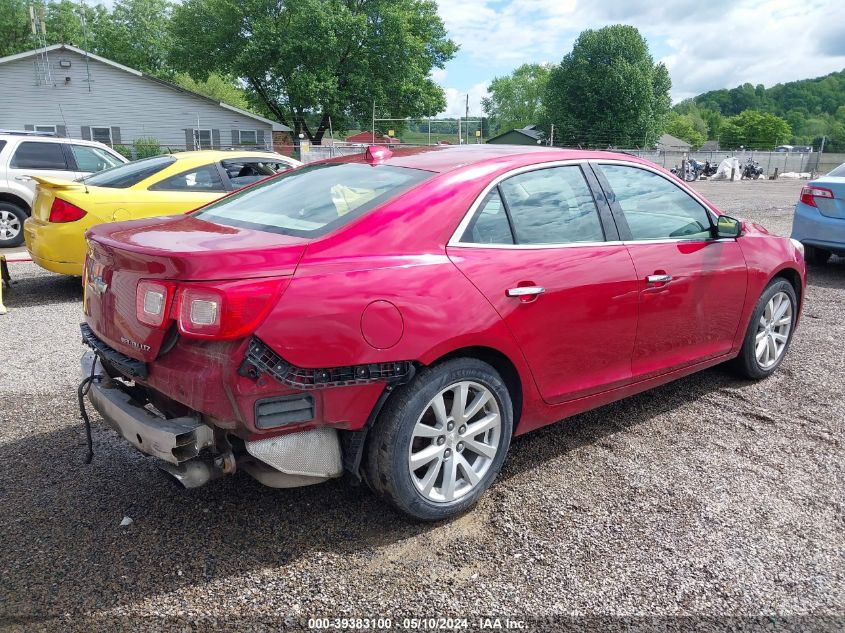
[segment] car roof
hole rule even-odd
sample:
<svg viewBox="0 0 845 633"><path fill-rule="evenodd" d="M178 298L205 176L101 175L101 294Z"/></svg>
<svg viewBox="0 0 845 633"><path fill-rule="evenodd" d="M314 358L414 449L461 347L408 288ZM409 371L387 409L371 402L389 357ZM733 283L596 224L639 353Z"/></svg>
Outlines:
<svg viewBox="0 0 845 633"><path fill-rule="evenodd" d="M642 162L632 155L612 152L524 145L478 144L458 146L431 146L391 149L391 156L378 162L381 164L412 168L441 173L481 163L505 161L520 165L553 161L587 159L609 159ZM331 159L323 162L367 162L365 154L356 154L351 156Z"/></svg>
<svg viewBox="0 0 845 633"><path fill-rule="evenodd" d="M196 151L175 152L170 155L179 160L205 160L214 161L235 158L285 158L288 160L294 160L270 151L242 150L194 150Z"/></svg>

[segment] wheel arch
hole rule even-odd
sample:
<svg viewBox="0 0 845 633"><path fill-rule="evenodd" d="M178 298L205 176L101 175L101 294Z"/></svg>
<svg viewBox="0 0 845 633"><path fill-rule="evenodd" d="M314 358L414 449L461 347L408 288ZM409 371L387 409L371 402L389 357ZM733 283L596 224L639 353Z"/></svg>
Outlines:
<svg viewBox="0 0 845 633"><path fill-rule="evenodd" d="M799 314L803 305L803 287L800 273L797 269L790 267L785 267L778 271L769 282L770 283L776 279L781 278L789 282L796 294L798 301Z"/></svg>
<svg viewBox="0 0 845 633"><path fill-rule="evenodd" d="M434 366L456 358L473 358L491 365L503 379L510 395L513 405L513 430L515 431L522 416L524 399L524 388L523 381L516 366L508 356L495 348L480 345L457 348L429 362L428 366Z"/></svg>
<svg viewBox="0 0 845 633"><path fill-rule="evenodd" d="M0 192L0 202L5 202L13 204L22 208L27 214L27 215L31 215L31 209L29 204L22 198L12 193L6 192Z"/></svg>

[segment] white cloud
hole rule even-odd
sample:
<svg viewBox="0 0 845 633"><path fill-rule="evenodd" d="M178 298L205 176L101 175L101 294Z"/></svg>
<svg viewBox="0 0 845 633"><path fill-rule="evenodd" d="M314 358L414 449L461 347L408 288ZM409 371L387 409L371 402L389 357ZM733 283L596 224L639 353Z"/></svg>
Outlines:
<svg viewBox="0 0 845 633"><path fill-rule="evenodd" d="M650 0L512 0L505 2L490 0L441 0L439 11L451 36L461 47L461 63L513 68L523 63L548 59L559 61L582 30L617 23L633 24L650 40L652 52L660 55L669 68L673 83L672 95L677 100L711 89L732 87L747 82L766 85L822 75L845 67L845 4L826 0L676 0L667 3Z"/></svg>
<svg viewBox="0 0 845 633"><path fill-rule="evenodd" d="M460 91L453 87L448 87L444 89L447 102L447 106L445 111L438 116L443 117L462 117L466 116L467 98L469 94L469 108L470 118L480 117L483 114L481 106L481 99L487 95L487 87L490 81L484 81L471 86L468 90Z"/></svg>

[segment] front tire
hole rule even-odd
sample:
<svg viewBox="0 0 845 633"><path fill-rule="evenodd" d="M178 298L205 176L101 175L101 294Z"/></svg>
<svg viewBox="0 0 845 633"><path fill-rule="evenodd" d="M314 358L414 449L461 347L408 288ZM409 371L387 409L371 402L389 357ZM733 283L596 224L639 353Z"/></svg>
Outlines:
<svg viewBox="0 0 845 633"><path fill-rule="evenodd" d="M830 251L812 246L805 245L805 251L804 253L805 261L814 265L822 265L826 264L832 255Z"/></svg>
<svg viewBox="0 0 845 633"><path fill-rule="evenodd" d="M425 369L409 384L399 389L389 400L371 431L366 453L365 478L371 489L407 515L422 521L435 521L457 516L475 504L497 476L508 450L513 429L513 405L508 390L498 373L488 364L476 359L459 358Z"/></svg>
<svg viewBox="0 0 845 633"><path fill-rule="evenodd" d="M772 281L761 295L752 314L740 353L736 360L736 368L741 375L756 381L767 377L776 371L785 356L790 345L798 312L798 303L796 294L792 285L784 279L779 278Z"/></svg>
<svg viewBox="0 0 845 633"><path fill-rule="evenodd" d="M26 211L17 205L7 202L0 202L0 248L7 248L19 246L23 243L24 239L23 225L28 216Z"/></svg>

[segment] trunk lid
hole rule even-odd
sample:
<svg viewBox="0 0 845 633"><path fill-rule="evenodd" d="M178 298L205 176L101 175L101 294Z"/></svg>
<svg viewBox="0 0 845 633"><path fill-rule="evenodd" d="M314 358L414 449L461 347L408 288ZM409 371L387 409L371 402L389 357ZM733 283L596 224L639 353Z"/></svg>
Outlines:
<svg viewBox="0 0 845 633"><path fill-rule="evenodd" d="M833 198L826 198L816 197L815 200L816 205L822 215L834 218L845 219L845 177L829 176L825 176L808 183L808 186L815 186L822 187L829 190L833 193Z"/></svg>
<svg viewBox="0 0 845 633"><path fill-rule="evenodd" d="M76 190L83 191L83 184L74 181L56 178L37 176L30 176L37 183L36 192L36 196L33 203L32 216L38 220L45 222L49 221L50 213L53 204L58 192L64 193L63 198L68 199L67 193Z"/></svg>
<svg viewBox="0 0 845 633"><path fill-rule="evenodd" d="M141 323L136 316L136 293L138 282L143 279L176 282L205 282L267 278L283 278L292 276L308 242L302 238L213 224L190 216L179 216L167 219L156 218L96 226L88 232L89 248L85 271L84 308L87 322L98 336L111 347L132 358L149 362L156 358L164 342L174 335L175 320L167 329L157 329Z"/></svg>

